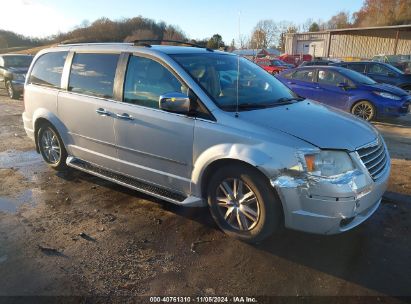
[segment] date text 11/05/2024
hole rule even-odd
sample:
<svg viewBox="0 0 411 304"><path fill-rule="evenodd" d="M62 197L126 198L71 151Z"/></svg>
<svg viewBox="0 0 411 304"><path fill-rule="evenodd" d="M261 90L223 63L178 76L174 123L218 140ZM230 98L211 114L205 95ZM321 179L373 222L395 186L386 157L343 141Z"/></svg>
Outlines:
<svg viewBox="0 0 411 304"><path fill-rule="evenodd" d="M222 296L206 296L188 297L180 296L182 297L172 296L167 296L163 297L150 297L150 303L192 303L190 302L197 303L258 303L257 299L253 297L241 296L234 296L230 297Z"/></svg>

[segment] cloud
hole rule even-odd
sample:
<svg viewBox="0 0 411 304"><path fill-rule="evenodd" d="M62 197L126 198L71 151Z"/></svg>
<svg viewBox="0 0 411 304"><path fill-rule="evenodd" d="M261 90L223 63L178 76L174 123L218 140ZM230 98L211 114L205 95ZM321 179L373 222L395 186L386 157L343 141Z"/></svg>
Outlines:
<svg viewBox="0 0 411 304"><path fill-rule="evenodd" d="M2 13L0 19L0 29L12 31L23 35L35 37L44 37L58 33L59 31L63 32L69 30L75 25L77 21L63 14L54 8L43 4L35 0L0 0L0 5L2 8Z"/></svg>

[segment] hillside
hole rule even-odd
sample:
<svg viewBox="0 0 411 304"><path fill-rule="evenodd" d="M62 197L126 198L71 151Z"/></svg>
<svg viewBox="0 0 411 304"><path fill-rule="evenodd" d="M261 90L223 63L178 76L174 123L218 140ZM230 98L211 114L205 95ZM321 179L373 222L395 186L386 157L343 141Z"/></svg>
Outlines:
<svg viewBox="0 0 411 304"><path fill-rule="evenodd" d="M132 41L138 39L152 39L187 40L186 35L177 26L169 25L163 22L156 22L153 20L139 16L131 18L113 21L107 18L101 18L90 24L85 23L68 32L56 35L43 39L30 38L8 31L0 30L0 53L14 52L17 53L34 54L40 50L49 46L63 42L115 42Z"/></svg>

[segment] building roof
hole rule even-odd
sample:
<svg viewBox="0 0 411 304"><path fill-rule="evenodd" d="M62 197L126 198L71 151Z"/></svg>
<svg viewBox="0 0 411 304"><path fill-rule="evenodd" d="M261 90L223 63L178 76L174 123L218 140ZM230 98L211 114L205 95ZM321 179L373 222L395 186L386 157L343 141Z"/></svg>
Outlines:
<svg viewBox="0 0 411 304"><path fill-rule="evenodd" d="M403 30L407 30L407 29L411 30L411 24L407 24L409 25L403 25L385 26L367 27L349 28L335 29L331 29L323 31L313 32L293 33L289 33L285 34L291 36L295 34L319 34L334 33L343 32L358 31L377 30L392 29Z"/></svg>
<svg viewBox="0 0 411 304"><path fill-rule="evenodd" d="M264 51L269 54L271 55L278 56L281 54L277 49L269 48L265 49L244 49L234 50L233 53L242 56L255 56L259 54Z"/></svg>

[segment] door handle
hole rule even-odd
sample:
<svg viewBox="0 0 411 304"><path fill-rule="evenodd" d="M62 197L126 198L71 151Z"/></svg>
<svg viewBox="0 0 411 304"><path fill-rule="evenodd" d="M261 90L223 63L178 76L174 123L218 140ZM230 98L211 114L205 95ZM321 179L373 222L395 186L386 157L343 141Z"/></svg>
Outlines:
<svg viewBox="0 0 411 304"><path fill-rule="evenodd" d="M126 113L120 114L116 113L116 117L120 119L127 120L133 120L134 118L130 115Z"/></svg>
<svg viewBox="0 0 411 304"><path fill-rule="evenodd" d="M295 84L295 82L290 82L292 81L286 83L293 85L291 84Z"/></svg>
<svg viewBox="0 0 411 304"><path fill-rule="evenodd" d="M96 111L96 113L102 116L110 116L111 114L111 113L107 111L108 110L102 108L98 108Z"/></svg>

